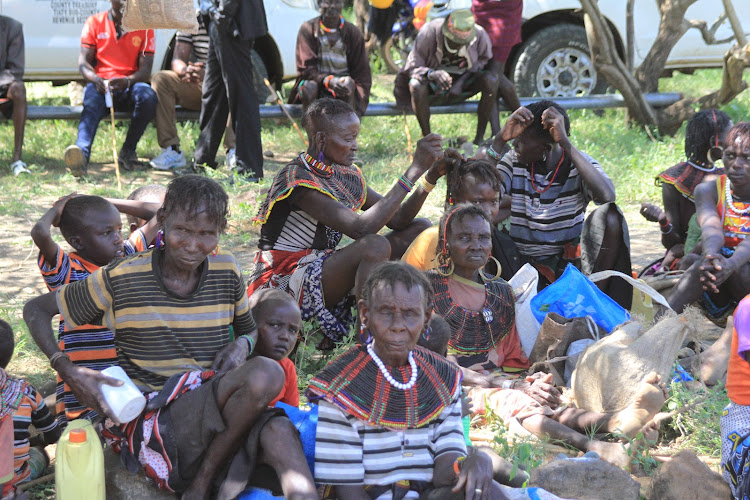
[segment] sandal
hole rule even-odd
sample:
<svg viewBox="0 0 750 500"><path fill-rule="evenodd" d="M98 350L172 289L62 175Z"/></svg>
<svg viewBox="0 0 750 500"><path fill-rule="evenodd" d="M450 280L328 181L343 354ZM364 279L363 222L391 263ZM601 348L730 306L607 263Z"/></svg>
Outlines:
<svg viewBox="0 0 750 500"><path fill-rule="evenodd" d="M23 173L27 174L31 174L31 171L27 168L27 164L21 160L17 160L10 165L10 169L12 170L15 177Z"/></svg>

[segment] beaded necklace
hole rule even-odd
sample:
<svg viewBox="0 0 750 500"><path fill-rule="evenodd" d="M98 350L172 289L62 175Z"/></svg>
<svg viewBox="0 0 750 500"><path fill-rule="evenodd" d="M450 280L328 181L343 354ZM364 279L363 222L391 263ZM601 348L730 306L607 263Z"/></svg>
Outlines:
<svg viewBox="0 0 750 500"><path fill-rule="evenodd" d="M531 167L531 183L533 188L537 193L542 194L546 192L553 184L557 176L565 157L565 150L562 150L562 154L560 159L556 167L552 178L549 183L544 189L540 191L536 186L534 180L534 166L535 162L532 162Z"/></svg>
<svg viewBox="0 0 750 500"><path fill-rule="evenodd" d="M694 168L698 170L705 172L709 172L710 173L716 171L717 167L713 164L709 167L702 163L695 161L688 160L685 162Z"/></svg>
<svg viewBox="0 0 750 500"><path fill-rule="evenodd" d="M725 181L725 194L727 207L730 211L736 215L747 215L750 211L750 204L746 204L748 205L746 208L742 209L735 207L733 198L730 186L730 182L728 178Z"/></svg>
<svg viewBox="0 0 750 500"><path fill-rule="evenodd" d="M410 389L416 384L418 369L411 350L408 355L408 359L411 370L411 377L407 383L402 383L395 380L389 371L385 366L382 360L378 357L373 348L372 342L367 344L367 351L375 362L385 379L395 388L405 391Z"/></svg>
<svg viewBox="0 0 750 500"><path fill-rule="evenodd" d="M323 32L328 33L335 33L344 26L344 18L340 15L340 20L338 28L329 28L324 25L322 21L322 18L319 22L320 28Z"/></svg>
<svg viewBox="0 0 750 500"><path fill-rule="evenodd" d="M339 167L337 164L327 165L321 161L314 158L306 152L302 152L299 156L300 160L304 163L307 169L321 176L326 178L331 176L335 167Z"/></svg>

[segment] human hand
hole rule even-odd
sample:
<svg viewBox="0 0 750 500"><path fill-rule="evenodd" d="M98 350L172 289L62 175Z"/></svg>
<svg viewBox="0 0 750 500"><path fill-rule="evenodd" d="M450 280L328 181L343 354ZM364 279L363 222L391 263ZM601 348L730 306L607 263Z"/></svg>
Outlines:
<svg viewBox="0 0 750 500"><path fill-rule="evenodd" d="M205 64L202 62L198 62L194 63L189 63L186 68L185 73L183 76L183 80L190 83L198 83L202 82L205 75Z"/></svg>
<svg viewBox="0 0 750 500"><path fill-rule="evenodd" d="M98 76L97 76L94 81L95 86L97 91L102 94L106 93L106 88L107 82L102 78Z"/></svg>
<svg viewBox="0 0 750 500"><path fill-rule="evenodd" d="M703 290L712 293L718 293L720 286L739 268L731 258L728 259L722 255L718 254L707 254L700 266L700 279Z"/></svg>
<svg viewBox="0 0 750 500"><path fill-rule="evenodd" d="M57 227L59 226L61 215L64 208L67 202L78 195L77 191L70 194L62 197L57 200L50 209L50 212L52 212L52 218L50 222L52 226Z"/></svg>
<svg viewBox="0 0 750 500"><path fill-rule="evenodd" d="M98 371L76 365L65 358L62 358L57 362L59 375L70 388L80 403L85 407L91 408L101 415L107 416L116 424L120 423L107 403L101 387L104 384L117 387L124 385L122 381L104 374Z"/></svg>
<svg viewBox="0 0 750 500"><path fill-rule="evenodd" d="M548 107L542 114L541 120L544 129L548 130L554 141L561 145L569 141L565 128L565 124L563 115L558 110L553 107Z"/></svg>
<svg viewBox="0 0 750 500"><path fill-rule="evenodd" d="M431 133L419 140L416 148L412 165L414 165L418 167L420 175L434 164L434 163L442 158L444 154L442 146L442 137L437 134Z"/></svg>
<svg viewBox="0 0 750 500"><path fill-rule="evenodd" d="M122 77L118 78L110 79L108 84L111 91L121 91L127 89L130 85L130 80L126 77Z"/></svg>
<svg viewBox="0 0 750 500"><path fill-rule="evenodd" d="M462 417L464 417L471 414L473 409L473 405L472 398L469 397L466 392L462 391L461 395L462 411Z"/></svg>
<svg viewBox="0 0 750 500"><path fill-rule="evenodd" d="M350 93L350 89L353 88L353 79L349 76L344 76L342 77L336 77L332 78L329 85L333 90L336 93L337 97L348 97Z"/></svg>
<svg viewBox="0 0 750 500"><path fill-rule="evenodd" d="M560 392L552 384L553 378L552 374L544 374L540 376L527 376L525 381L531 383L524 391L527 395L531 397L540 404L544 406L548 406L553 409L557 407L560 403Z"/></svg>
<svg viewBox="0 0 750 500"><path fill-rule="evenodd" d="M445 149L443 157L434 163L433 164L425 175L428 182L435 184L441 177L445 176L454 168L458 167L464 158L460 151L452 148Z"/></svg>
<svg viewBox="0 0 750 500"><path fill-rule="evenodd" d="M221 350L217 354L212 365L211 369L219 373L224 373L243 364L249 355L249 344L244 338L239 338L226 346Z"/></svg>
<svg viewBox="0 0 750 500"><path fill-rule="evenodd" d="M464 490L466 500L489 500L492 496L493 479L492 462L490 457L483 453L475 451L472 451L463 462L457 482L452 489L453 494Z"/></svg>
<svg viewBox="0 0 750 500"><path fill-rule="evenodd" d="M518 137L533 123L534 117L532 112L525 107L521 106L512 113L504 125L499 136L503 143L506 143ZM499 152L499 149L503 144L497 144L498 147L495 147L497 140L497 136L494 142L493 140L493 149Z"/></svg>
<svg viewBox="0 0 750 500"><path fill-rule="evenodd" d="M427 75L428 80L438 85L441 91L445 92L449 90L453 83L452 77L444 70L429 70Z"/></svg>

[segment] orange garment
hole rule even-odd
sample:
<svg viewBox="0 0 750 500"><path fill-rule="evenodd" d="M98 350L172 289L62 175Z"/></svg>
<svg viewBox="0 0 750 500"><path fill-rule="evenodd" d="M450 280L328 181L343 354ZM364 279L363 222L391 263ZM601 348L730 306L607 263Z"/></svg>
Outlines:
<svg viewBox="0 0 750 500"><path fill-rule="evenodd" d="M728 397L737 405L750 406L750 364L740 353L744 354L750 350L750 294L740 301L734 313L734 324L726 384Z"/></svg>
<svg viewBox="0 0 750 500"><path fill-rule="evenodd" d="M278 401L295 407L299 407L300 402L298 386L298 380L294 363L288 358L284 358L278 362L285 372L285 383L280 393L268 406L275 406Z"/></svg>
<svg viewBox="0 0 750 500"><path fill-rule="evenodd" d="M130 76L137 71L139 55L144 54L154 55L155 49L154 30L141 30L124 33L118 40L116 28L107 11L90 16L86 21L81 36L81 45L95 49L96 53L94 69L99 77L109 80L114 78Z"/></svg>
<svg viewBox="0 0 750 500"><path fill-rule="evenodd" d="M421 233L414 239L403 255L401 260L420 270L424 271L435 268L435 259L437 252L437 246L439 238L439 228L436 226L432 226Z"/></svg>
<svg viewBox="0 0 750 500"><path fill-rule="evenodd" d="M750 236L750 214L746 215L735 215L732 211L727 209L725 191L726 175L722 175L716 180L717 192L717 212L721 220L725 239L724 246L731 248L736 248L742 240ZM750 204L734 201L733 206L740 211L749 208Z"/></svg>

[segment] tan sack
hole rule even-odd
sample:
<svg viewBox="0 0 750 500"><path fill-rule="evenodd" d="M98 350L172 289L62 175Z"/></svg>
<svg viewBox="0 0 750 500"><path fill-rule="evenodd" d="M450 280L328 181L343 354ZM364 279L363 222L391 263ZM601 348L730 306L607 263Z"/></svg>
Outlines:
<svg viewBox="0 0 750 500"><path fill-rule="evenodd" d="M668 381L672 373L673 365L684 340L687 336L694 337L701 318L697 309L689 308L678 316L670 313L646 331L642 331L640 323L634 321L621 325L610 334L587 348L579 358L572 376L571 385L577 406L586 410L598 412L613 412L621 410L628 406L633 400L641 382L649 372L654 371L661 376L662 381Z"/></svg>
<svg viewBox="0 0 750 500"><path fill-rule="evenodd" d="M124 4L122 23L124 31L130 31L152 29L176 29L188 33L197 33L198 25L196 12L193 0L127 0Z"/></svg>

